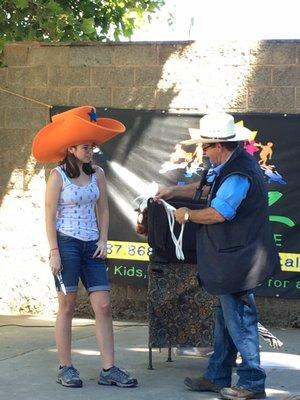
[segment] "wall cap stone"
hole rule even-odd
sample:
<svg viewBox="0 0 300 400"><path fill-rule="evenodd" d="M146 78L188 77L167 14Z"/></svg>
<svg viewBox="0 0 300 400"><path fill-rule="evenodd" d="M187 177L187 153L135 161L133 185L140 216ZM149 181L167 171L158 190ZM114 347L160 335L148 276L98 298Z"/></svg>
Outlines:
<svg viewBox="0 0 300 400"><path fill-rule="evenodd" d="M58 47L79 46L77 47L86 46L126 46L147 45L151 46L156 45L185 45L196 43L200 43L202 41L192 40L179 40L175 41L137 41L123 42L111 41L107 42L89 41L80 41L58 42L43 42L33 41L11 42L6 43L5 47L15 46L38 47ZM214 41L204 40L202 42L204 44L210 43L215 44L222 43L245 43L256 42L260 44L300 44L300 39L274 39L268 40L263 40L212 40Z"/></svg>

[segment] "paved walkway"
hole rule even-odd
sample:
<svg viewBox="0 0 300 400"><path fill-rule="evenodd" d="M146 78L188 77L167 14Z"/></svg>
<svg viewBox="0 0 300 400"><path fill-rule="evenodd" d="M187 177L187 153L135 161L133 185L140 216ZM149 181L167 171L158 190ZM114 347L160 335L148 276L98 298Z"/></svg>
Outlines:
<svg viewBox="0 0 300 400"><path fill-rule="evenodd" d="M147 325L130 322L115 322L116 364L127 369L135 375L139 382L139 387L132 389L122 389L114 387L105 387L97 385L97 377L99 366L99 358L94 331L93 321L78 319L74 321L73 338L73 344L74 364L80 371L84 384L83 389L75 389L65 388L55 382L57 363L57 356L53 336L53 330L54 321L40 317L22 316L0 316L0 378L1 386L0 399L19 400L75 400L79 399L96 400L107 398L111 400L144 400L157 400L161 398L165 400L181 400L218 399L217 395L208 393L197 393L186 390L183 384L184 376L194 376L205 369L207 358L203 357L193 357L173 356L173 362L166 362L167 356L167 349L153 351L153 362L154 370L148 370ZM300 400L300 330L286 329L273 329L273 333L284 342L284 346L279 350L273 350L263 341L261 354L262 363L267 372L267 392L269 400L282 399Z"/></svg>

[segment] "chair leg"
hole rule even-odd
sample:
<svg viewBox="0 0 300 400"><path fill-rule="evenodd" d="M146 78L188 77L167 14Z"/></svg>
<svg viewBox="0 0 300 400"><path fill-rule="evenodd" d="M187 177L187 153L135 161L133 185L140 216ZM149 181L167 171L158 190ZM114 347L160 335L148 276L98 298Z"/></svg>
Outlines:
<svg viewBox="0 0 300 400"><path fill-rule="evenodd" d="M155 369L153 368L152 357L152 349L150 345L149 348L147 349L149 349L148 353L149 357L148 369L151 370Z"/></svg>
<svg viewBox="0 0 300 400"><path fill-rule="evenodd" d="M171 347L168 347L168 357L166 361L168 362L172 362L173 361L171 355Z"/></svg>

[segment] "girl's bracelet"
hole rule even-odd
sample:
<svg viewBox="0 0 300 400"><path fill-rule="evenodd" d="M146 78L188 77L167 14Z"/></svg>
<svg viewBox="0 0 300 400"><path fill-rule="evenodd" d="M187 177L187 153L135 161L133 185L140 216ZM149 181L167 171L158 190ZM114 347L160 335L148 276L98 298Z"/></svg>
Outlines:
<svg viewBox="0 0 300 400"><path fill-rule="evenodd" d="M55 250L59 250L59 248L57 247L50 249L50 253L51 252Z"/></svg>
<svg viewBox="0 0 300 400"><path fill-rule="evenodd" d="M50 260L52 252L60 249L57 247L50 249L49 252L49 260Z"/></svg>

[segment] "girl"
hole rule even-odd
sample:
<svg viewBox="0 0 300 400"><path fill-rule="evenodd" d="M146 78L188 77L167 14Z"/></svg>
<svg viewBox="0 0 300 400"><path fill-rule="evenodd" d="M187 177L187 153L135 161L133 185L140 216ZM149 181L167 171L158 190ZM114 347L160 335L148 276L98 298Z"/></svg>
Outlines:
<svg viewBox="0 0 300 400"><path fill-rule="evenodd" d="M102 367L98 384L126 387L133 387L137 385L137 380L131 377L128 372L119 368L114 365L114 342L109 287L105 261L109 220L106 183L104 171L100 167L92 165L93 143L102 143L117 133L124 131L125 127L115 120L90 118L95 111L88 105L60 114L45 133L45 129L39 132L33 144L33 155L40 160L50 161L65 156L51 172L46 186L45 207L46 230L50 248L50 265L58 292L58 301L59 305L56 322L55 336L60 366L58 373L57 382L67 387L82 387L82 381L79 377L79 373L72 364L71 353L71 331L79 278L87 290L92 307L95 314L96 336L102 359ZM52 142L49 148L45 153L46 139L55 134L59 143L54 151ZM62 291L61 281L56 278L60 272L66 293ZM115 131L107 135L107 129ZM117 131L116 122L120 125Z"/></svg>

